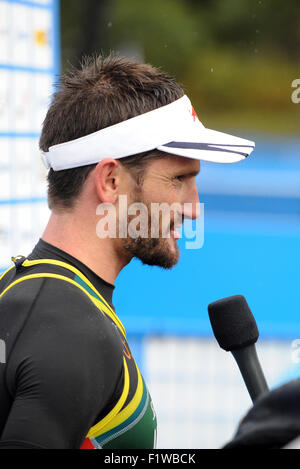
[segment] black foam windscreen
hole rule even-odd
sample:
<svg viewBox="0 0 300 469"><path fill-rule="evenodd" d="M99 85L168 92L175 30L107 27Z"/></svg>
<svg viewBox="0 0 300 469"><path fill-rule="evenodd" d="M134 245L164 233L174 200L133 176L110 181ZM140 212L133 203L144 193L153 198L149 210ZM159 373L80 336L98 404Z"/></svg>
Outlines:
<svg viewBox="0 0 300 469"><path fill-rule="evenodd" d="M247 346L253 344L257 341L259 334L256 322L244 296L240 295L235 295L214 302L208 305L209 316L213 331L219 346L227 351L236 350Z"/></svg>

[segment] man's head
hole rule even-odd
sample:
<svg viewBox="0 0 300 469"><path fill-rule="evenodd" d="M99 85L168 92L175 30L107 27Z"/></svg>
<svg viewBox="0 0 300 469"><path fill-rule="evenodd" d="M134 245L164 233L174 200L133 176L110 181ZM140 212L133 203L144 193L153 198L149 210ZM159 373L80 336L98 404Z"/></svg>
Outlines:
<svg viewBox="0 0 300 469"><path fill-rule="evenodd" d="M199 168L199 161L171 155L154 150L115 160L108 158L99 163L60 171L48 170L48 203L50 208L57 213L71 212L80 204L88 206L91 196L96 196L98 203L117 204L120 195L128 195L128 205L141 202L147 211L147 233L142 236L127 236L113 240L115 251L124 258L138 257L143 263L169 268L178 262L179 253L176 243L175 225L180 226L185 215L192 218L196 215L184 214L182 207L185 202L198 202L198 197L194 180ZM74 70L62 77L44 122L40 143L41 151L48 151L49 147L76 139L166 105L182 97L184 93L182 89L172 78L150 65L137 63L129 59L112 55L106 58L100 57L86 59L80 70ZM161 212L151 217L151 203L158 204L177 204L176 210L166 215ZM133 215L126 213L126 225L133 221ZM118 213L117 224L123 214ZM150 230L156 228L156 237Z"/></svg>
<svg viewBox="0 0 300 469"><path fill-rule="evenodd" d="M80 70L75 69L62 77L45 119L40 142L44 164L49 169L48 180L48 203L53 212L49 229L46 228L48 239L53 239L63 226L69 240L74 237L73 243L76 254L82 248L90 251L90 264L94 264L92 259L98 250L108 252L107 265L111 264L112 255L121 269L133 257L137 257L147 264L170 267L178 261L177 234L175 228L181 225L184 217L195 218L199 215L199 203L195 177L199 170L201 160L219 163L233 163L244 159L254 150L255 142L208 129L200 122L190 101L181 88L171 77L150 65L137 63L129 59L111 55L112 56L86 59ZM124 225L124 210L119 203L123 194L128 197L125 225L129 222L130 228L124 237L117 234L106 241L107 236L102 236L102 243L97 242L95 234L99 237L97 215L104 217L102 211L104 205L118 209L113 218L119 226ZM137 227L131 229L137 219L132 220L132 205L141 204L140 210L143 214L138 223L142 229L137 233ZM167 215L159 209L153 222L152 209L154 204L167 206Z"/></svg>

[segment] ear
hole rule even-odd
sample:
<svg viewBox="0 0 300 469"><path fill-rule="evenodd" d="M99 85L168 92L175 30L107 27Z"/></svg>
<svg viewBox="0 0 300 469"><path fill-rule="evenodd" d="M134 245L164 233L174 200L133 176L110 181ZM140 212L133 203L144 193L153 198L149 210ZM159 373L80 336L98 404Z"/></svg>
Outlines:
<svg viewBox="0 0 300 469"><path fill-rule="evenodd" d="M95 186L98 197L100 202L107 203L116 203L118 197L120 182L120 165L118 161L114 159L110 158L106 158L97 164L95 168L94 174Z"/></svg>

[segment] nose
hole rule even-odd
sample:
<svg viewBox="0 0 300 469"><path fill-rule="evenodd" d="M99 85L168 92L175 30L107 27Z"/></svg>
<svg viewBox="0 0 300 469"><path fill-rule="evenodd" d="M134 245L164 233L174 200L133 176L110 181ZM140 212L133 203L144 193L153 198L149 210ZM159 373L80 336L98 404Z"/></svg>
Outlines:
<svg viewBox="0 0 300 469"><path fill-rule="evenodd" d="M193 185L186 198L183 205L183 213L182 211L183 218L186 218L194 220L200 216L200 205L199 198L198 189L195 182L194 181Z"/></svg>

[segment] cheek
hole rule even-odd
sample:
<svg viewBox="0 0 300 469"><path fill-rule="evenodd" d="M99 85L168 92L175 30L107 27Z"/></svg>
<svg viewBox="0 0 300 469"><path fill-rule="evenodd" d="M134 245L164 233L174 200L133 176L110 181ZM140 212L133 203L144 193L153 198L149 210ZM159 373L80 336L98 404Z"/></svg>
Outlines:
<svg viewBox="0 0 300 469"><path fill-rule="evenodd" d="M149 203L153 202L154 203L167 203L171 204L175 201L179 201L181 192L178 187L174 187L174 185L170 184L155 184L150 188L146 188L142 191L142 195L143 199L148 201Z"/></svg>

